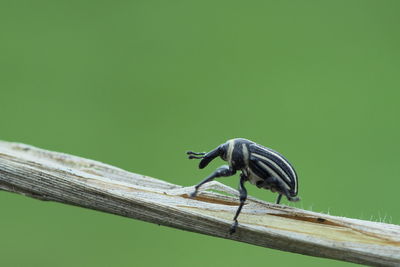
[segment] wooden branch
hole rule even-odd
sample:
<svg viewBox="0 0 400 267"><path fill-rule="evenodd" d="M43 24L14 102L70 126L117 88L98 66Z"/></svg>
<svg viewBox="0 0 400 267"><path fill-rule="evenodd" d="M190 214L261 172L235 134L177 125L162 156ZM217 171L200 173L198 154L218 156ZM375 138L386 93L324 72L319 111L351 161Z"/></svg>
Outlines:
<svg viewBox="0 0 400 267"><path fill-rule="evenodd" d="M0 141L0 189L25 195L43 200L51 200L102 211L158 224L243 242L265 247L309 255L372 265L400 266L400 226L354 219L332 216L281 205L276 205L250 197L239 217L239 227L235 234L229 235L228 231L238 204L237 191L218 182L209 183L203 189L212 189L236 196L234 197L209 191L202 191L196 199L189 199L187 194L193 191L193 187L183 187L153 178L128 172L118 168L95 161L60 153L40 149L27 145Z"/></svg>

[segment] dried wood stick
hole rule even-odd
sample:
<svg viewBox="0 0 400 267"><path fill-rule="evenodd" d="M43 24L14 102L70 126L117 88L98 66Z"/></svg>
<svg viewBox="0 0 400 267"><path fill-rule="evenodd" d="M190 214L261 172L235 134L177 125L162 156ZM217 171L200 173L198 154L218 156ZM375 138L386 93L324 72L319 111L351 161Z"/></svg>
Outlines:
<svg viewBox="0 0 400 267"><path fill-rule="evenodd" d="M23 144L0 141L0 189L25 195L43 200L56 201L102 211L158 224L275 249L308 255L378 266L400 266L400 226L388 224L334 216L308 211L282 205L273 204L249 197L239 219L239 226L236 233L231 236L228 232L238 204L237 191L218 182L212 182L206 185L195 199L188 198L194 187L184 187L153 178L125 171L115 167L95 161L61 153L48 151ZM207 189L212 189L226 193L221 194Z"/></svg>

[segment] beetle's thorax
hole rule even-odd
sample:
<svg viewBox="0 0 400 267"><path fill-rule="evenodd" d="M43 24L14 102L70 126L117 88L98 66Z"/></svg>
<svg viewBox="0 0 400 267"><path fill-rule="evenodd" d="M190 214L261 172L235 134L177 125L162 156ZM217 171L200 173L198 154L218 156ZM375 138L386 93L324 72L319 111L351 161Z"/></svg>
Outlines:
<svg viewBox="0 0 400 267"><path fill-rule="evenodd" d="M239 170L244 168L249 165L248 164L249 154L248 145L252 142L246 139L238 138L236 139L232 139L226 142L225 146L226 150L226 160L231 167L236 170Z"/></svg>

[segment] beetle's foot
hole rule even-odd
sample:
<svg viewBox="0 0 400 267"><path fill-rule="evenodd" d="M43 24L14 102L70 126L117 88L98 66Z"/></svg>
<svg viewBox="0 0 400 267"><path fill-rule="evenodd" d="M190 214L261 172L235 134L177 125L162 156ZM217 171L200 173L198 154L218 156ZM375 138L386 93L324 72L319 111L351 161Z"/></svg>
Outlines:
<svg viewBox="0 0 400 267"><path fill-rule="evenodd" d="M230 235L234 234L236 231L236 229L238 225L238 221L236 219L233 224L231 226L229 232Z"/></svg>
<svg viewBox="0 0 400 267"><path fill-rule="evenodd" d="M196 190L189 195L190 198L195 198L197 196L198 192L197 188Z"/></svg>
<svg viewBox="0 0 400 267"><path fill-rule="evenodd" d="M301 200L300 197L287 197L289 201L293 202L297 202Z"/></svg>

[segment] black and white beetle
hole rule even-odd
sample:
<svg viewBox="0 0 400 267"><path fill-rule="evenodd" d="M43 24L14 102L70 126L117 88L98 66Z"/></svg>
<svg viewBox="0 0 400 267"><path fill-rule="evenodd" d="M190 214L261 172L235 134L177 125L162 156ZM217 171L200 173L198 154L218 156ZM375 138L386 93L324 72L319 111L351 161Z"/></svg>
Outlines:
<svg viewBox="0 0 400 267"><path fill-rule="evenodd" d="M199 164L200 169L204 168L215 158L219 156L223 160L227 161L229 165L224 165L220 167L213 173L195 186L195 191L190 195L195 198L201 185L220 177L225 177L234 175L237 171L241 171L239 186L240 200L240 204L233 219L234 221L230 229L230 234L233 234L236 230L238 223L237 219L241 211L247 197L247 191L243 184L247 181L259 188L270 190L279 194L275 203L279 204L283 194L290 201L297 201L301 200L297 197L298 191L298 180L297 175L292 165L279 153L269 148L265 147L243 138L235 138L227 141L208 153L202 152L200 153L188 151L189 159L202 159Z"/></svg>

